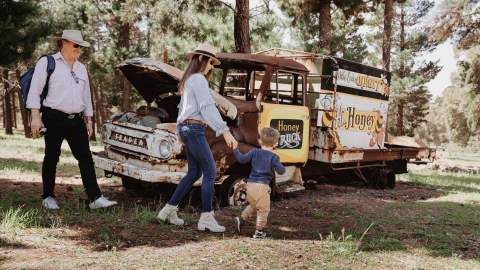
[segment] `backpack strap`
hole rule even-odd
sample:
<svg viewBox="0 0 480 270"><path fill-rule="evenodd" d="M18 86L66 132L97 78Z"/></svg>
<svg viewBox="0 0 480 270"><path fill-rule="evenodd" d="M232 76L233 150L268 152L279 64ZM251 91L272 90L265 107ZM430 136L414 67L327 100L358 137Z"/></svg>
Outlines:
<svg viewBox="0 0 480 270"><path fill-rule="evenodd" d="M54 72L56 63L54 57L51 55L43 55L39 58L46 57L47 59L47 76L45 85L40 96L40 103L42 108L43 106L43 102L46 97L48 94L48 89L50 77L53 72Z"/></svg>

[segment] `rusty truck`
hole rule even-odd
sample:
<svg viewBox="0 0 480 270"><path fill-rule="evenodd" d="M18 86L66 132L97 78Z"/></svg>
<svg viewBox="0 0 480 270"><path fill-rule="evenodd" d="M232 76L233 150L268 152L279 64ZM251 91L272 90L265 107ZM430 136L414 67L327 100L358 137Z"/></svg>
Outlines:
<svg viewBox="0 0 480 270"><path fill-rule="evenodd" d="M215 67L211 88L211 94L218 108L238 142L240 151L244 152L259 146L259 127L273 127L280 131L280 140L274 151L287 169L286 174L275 176L280 192L292 192L304 190L304 181L346 172L356 176L370 186L380 188L393 188L395 184L395 174L406 173L408 160L416 157L422 149L399 145L390 145L385 141L389 91L391 74L383 70L333 57L287 50L274 49L256 54L230 53L217 54L221 64ZM176 135L176 121L180 97L177 92L177 85L183 74L181 70L162 62L144 58L134 58L123 62L118 67L147 103L134 111L122 112L103 124L101 132L105 151L93 154L96 167L104 170L107 176L118 175L127 189L133 189L141 183L162 183L177 184L187 171L187 163L182 145ZM249 164L238 164L221 136L216 138L212 130L207 129L206 135L217 165L216 196L226 205L242 205L246 203L244 191L240 188L250 171ZM200 186L201 178L193 185Z"/></svg>

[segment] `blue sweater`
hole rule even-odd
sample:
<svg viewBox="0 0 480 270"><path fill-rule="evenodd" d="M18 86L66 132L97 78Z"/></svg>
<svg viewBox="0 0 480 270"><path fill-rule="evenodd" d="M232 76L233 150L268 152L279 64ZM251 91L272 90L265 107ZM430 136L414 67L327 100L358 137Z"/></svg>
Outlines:
<svg viewBox="0 0 480 270"><path fill-rule="evenodd" d="M273 170L275 170L280 174L285 174L285 167L281 164L277 155L270 151L265 150L261 149L253 149L246 153L247 154L242 154L238 149L234 149L233 153L238 162L242 163L246 163L251 162L251 171L249 176L248 181L251 182L261 183L269 185L274 176Z"/></svg>

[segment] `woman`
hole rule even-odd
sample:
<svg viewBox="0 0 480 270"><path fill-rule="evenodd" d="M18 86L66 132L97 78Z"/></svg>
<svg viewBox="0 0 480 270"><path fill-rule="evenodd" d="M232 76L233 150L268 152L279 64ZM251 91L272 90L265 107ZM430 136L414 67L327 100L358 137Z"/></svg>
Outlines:
<svg viewBox="0 0 480 270"><path fill-rule="evenodd" d="M217 136L223 135L227 145L233 149L239 145L230 132L228 127L222 119L213 99L210 93L208 82L214 66L220 64L214 53L213 47L207 44L201 44L194 52L189 54L190 62L179 84L179 90L181 97L177 122L177 131L184 145L188 163L188 172L180 182L171 198L158 214L158 219L177 225L183 225L184 221L177 216L178 206L195 181L203 175L201 191L202 211L198 224L198 230L204 231L207 229L212 232L225 232L225 227L218 224L215 219L213 210L214 182L216 173L215 162L210 148L205 136L205 129L207 125L214 130Z"/></svg>

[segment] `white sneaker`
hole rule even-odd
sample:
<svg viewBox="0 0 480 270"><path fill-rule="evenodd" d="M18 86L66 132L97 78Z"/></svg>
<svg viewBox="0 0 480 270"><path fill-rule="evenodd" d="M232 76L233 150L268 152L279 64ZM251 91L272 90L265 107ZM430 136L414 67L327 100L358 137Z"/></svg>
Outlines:
<svg viewBox="0 0 480 270"><path fill-rule="evenodd" d="M52 197L50 196L42 200L42 206L46 208L47 209L54 210L58 210L59 208L57 201Z"/></svg>
<svg viewBox="0 0 480 270"><path fill-rule="evenodd" d="M102 196L97 199L93 202L89 204L90 209L94 209L105 208L110 207L117 204L117 202L108 200L107 198L102 195Z"/></svg>
<svg viewBox="0 0 480 270"><path fill-rule="evenodd" d="M160 221L166 222L167 221L172 224L179 226L185 225L184 224L184 220L178 217L177 213L178 211L178 206L174 206L167 203L160 211L157 217Z"/></svg>
<svg viewBox="0 0 480 270"><path fill-rule="evenodd" d="M207 229L212 232L225 232L225 227L218 224L214 216L214 211L210 211L212 212L202 212L198 223L198 230L203 231L207 230Z"/></svg>

